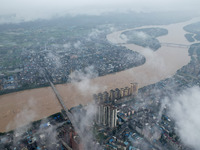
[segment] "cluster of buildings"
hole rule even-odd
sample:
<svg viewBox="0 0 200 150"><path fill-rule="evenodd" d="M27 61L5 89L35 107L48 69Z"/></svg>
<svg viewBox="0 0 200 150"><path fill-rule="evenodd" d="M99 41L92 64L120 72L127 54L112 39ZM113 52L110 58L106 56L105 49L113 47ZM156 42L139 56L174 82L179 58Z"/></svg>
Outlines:
<svg viewBox="0 0 200 150"><path fill-rule="evenodd" d="M0 149L11 150L29 150L40 149L38 150L49 149L51 150L56 149L62 149L62 145L61 141L57 140L56 136L59 134L60 128L62 128L66 126L63 122L63 118L62 118L61 114L56 114L51 117L46 118L46 120L34 122L34 123L27 126L24 126L19 128L14 131L9 132L4 134L5 135L0 136Z"/></svg>
<svg viewBox="0 0 200 150"><path fill-rule="evenodd" d="M98 106L96 118L96 123L102 125L109 127L109 128L113 128L117 126L117 107L114 106L110 104L102 104Z"/></svg>
<svg viewBox="0 0 200 150"><path fill-rule="evenodd" d="M5 150L82 150L83 146L80 140L80 138L75 131L69 120L65 120L60 112L52 116L47 118L43 120L37 121L27 126L21 127L17 129L13 132L5 133L4 135L0 135L0 149Z"/></svg>
<svg viewBox="0 0 200 150"><path fill-rule="evenodd" d="M104 135L102 142L106 149L127 150L131 149L132 150L141 150L145 149L150 150L159 150L163 149L178 150L184 150L182 149L192 150L192 148L187 147L182 143L180 139L175 132L175 128L174 121L169 118L169 116L163 114L161 118L159 118L158 114L149 108L140 107L138 108L134 107L129 103L122 106L117 107L117 119L116 126L111 128L108 124L106 128L104 124L98 124L98 132ZM124 110L127 109L127 111Z"/></svg>
<svg viewBox="0 0 200 150"><path fill-rule="evenodd" d="M16 81L12 75L10 76L8 76L5 78L0 79L0 90L7 89L14 89L18 87L18 85Z"/></svg>
<svg viewBox="0 0 200 150"><path fill-rule="evenodd" d="M69 76L74 70L82 71L86 68L92 65L94 69L93 71L99 76L102 76L111 73L117 72L143 64L145 62L145 58L140 56L138 60L138 53L131 51L123 47L116 46L109 44L105 39L98 40L99 45L96 45L95 41L86 42L83 40L79 39L80 43L81 43L79 47L74 47L72 46L66 50L65 48L61 47L55 50L54 48L49 46L43 50L28 50L21 53L20 57L21 63L17 68L12 69L18 71L11 71L10 73L14 80L15 84L9 84L6 82L1 82L1 90L14 89L24 88L44 86L48 84L48 81L44 78L44 74L41 70L45 70L51 78L54 83L61 83L70 82L70 78ZM6 81L6 79L10 77L5 74L0 75L0 80Z"/></svg>
<svg viewBox="0 0 200 150"><path fill-rule="evenodd" d="M175 149L179 150L184 149L185 146L182 145L180 139L175 132L175 125L173 121L166 115L163 114L161 118L160 125L161 129L163 134L162 133L161 141L164 140L167 144L168 142L168 145L174 149Z"/></svg>
<svg viewBox="0 0 200 150"><path fill-rule="evenodd" d="M136 96L138 92L138 83L131 83L131 87L127 87L119 89L117 87L114 91L113 89L109 91L109 93L106 91L102 93L94 94L94 100L98 103L115 103L117 101L130 96Z"/></svg>
<svg viewBox="0 0 200 150"><path fill-rule="evenodd" d="M110 92L105 92L94 95L95 101L98 105L97 110L95 121L98 134L102 136L99 142L103 145L105 149L127 150L128 149L134 150L139 149L157 150L161 149L180 150L186 149L189 150L193 149L187 146L181 141L180 137L176 134L175 123L167 114L167 109L166 107L160 115L160 111L161 103L159 102L166 94L166 90L161 91L155 90L161 86L164 90L165 84L169 84L172 80L168 80L162 81L158 84L149 86L144 89L136 90L137 84L131 84L134 85L130 89L134 89L134 96L130 95L123 94L127 93L122 90L123 95L129 97L129 99L126 98L127 101L122 101L123 97L119 98L120 92L118 89L114 90L110 90ZM121 88L123 89L127 89L129 88ZM121 103L117 102L121 101Z"/></svg>
<svg viewBox="0 0 200 150"><path fill-rule="evenodd" d="M102 125L106 126L110 128L113 128L117 126L117 119L118 107L114 105L123 99L123 98L136 96L138 91L138 84L136 83L131 83L131 87L129 87L121 88L120 91L117 87L115 90L110 90L109 94L107 91L98 94L96 95L95 93L94 98L95 102L97 105L96 123Z"/></svg>
<svg viewBox="0 0 200 150"><path fill-rule="evenodd" d="M161 145L158 141L161 136L161 134L157 136L153 136L154 132L158 127L155 130L156 120L152 115L150 109L145 108L141 108L140 105L132 104L133 100L137 97L138 89L138 83L131 83L130 87L112 90L111 89L109 93L105 91L105 92L94 95L94 99L97 106L97 111L95 120L96 126L97 124L98 133L103 135L104 141L103 139L102 144L105 149L127 150L128 149L143 149L143 142L148 148L146 149L156 149L156 144L154 143L159 143ZM127 101L123 101L124 98ZM120 103L119 105L119 101L121 101ZM134 144L137 143L139 144Z"/></svg>
<svg viewBox="0 0 200 150"><path fill-rule="evenodd" d="M131 149L132 150L139 149L143 150L144 149L150 150L157 149L162 149L162 145L159 141L159 140L161 136L160 130L158 125L156 125L156 118L150 117L150 113L148 109L143 109L137 110L133 108L126 105L117 108L117 126L112 128L103 128L102 130L102 126L98 125L99 131L99 133L103 134L105 136L105 140L103 140L102 145L104 145L105 149L127 150ZM123 110L126 109L129 108L129 110L125 111Z"/></svg>

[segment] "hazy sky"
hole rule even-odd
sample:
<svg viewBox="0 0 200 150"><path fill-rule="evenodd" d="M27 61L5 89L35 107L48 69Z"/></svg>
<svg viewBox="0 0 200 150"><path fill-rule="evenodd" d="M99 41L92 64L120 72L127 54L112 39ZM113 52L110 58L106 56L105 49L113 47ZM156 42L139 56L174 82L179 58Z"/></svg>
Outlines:
<svg viewBox="0 0 200 150"><path fill-rule="evenodd" d="M90 13L91 14L98 14L103 12L114 11L112 10L118 11L133 10L138 12L143 11L147 12L152 11L156 11L183 10L189 10L196 11L198 10L198 6L200 6L200 1L198 0L0 0L1 3L0 8L0 15L12 14L16 14L18 16L16 17L33 18L43 18L51 16L56 14L58 15L62 15L67 13L76 14L82 14L82 13L86 14Z"/></svg>

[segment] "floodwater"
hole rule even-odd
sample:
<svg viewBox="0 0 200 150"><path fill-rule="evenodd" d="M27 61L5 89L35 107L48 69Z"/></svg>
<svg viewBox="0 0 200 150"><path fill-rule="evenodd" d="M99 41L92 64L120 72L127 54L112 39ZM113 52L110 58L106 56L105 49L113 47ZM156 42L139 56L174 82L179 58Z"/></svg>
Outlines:
<svg viewBox="0 0 200 150"><path fill-rule="evenodd" d="M126 42L120 38L120 34L124 31L119 31L108 35L107 36L108 41L112 43L125 46L131 50L136 51L140 53L146 57L146 62L144 65L116 73L96 78L91 80L87 80L79 83L74 83L58 85L56 86L68 108L70 108L79 104L83 104L84 105L92 101L92 96L94 93L101 92L107 90L129 86L131 82L138 82L140 87L154 83L171 76L175 74L178 69L185 65L189 63L190 59L187 48L170 47L162 46L161 48L154 52L151 50L132 44L123 44ZM28 123L32 121L44 118L61 110L61 108L51 88L47 87L48 88L42 88L23 91L4 95L0 96L0 132L5 132ZM145 26L148 27L159 27L163 28L168 29L168 35L164 36L158 38L161 43L169 43L184 44L189 45L189 42L185 39L184 34L186 33L183 29L184 26L192 22L187 22L174 24L162 26ZM144 26L139 28L145 28Z"/></svg>

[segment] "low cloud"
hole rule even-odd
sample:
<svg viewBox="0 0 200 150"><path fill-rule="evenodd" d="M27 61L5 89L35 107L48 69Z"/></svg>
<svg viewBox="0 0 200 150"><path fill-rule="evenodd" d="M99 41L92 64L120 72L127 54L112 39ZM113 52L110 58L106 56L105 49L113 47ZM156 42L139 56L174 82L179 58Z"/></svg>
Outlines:
<svg viewBox="0 0 200 150"><path fill-rule="evenodd" d="M146 48L142 50L141 54L145 56L146 60L146 64L148 67L149 68L153 68L150 70L153 70L159 74L160 75L165 74L166 68L165 62L164 61L162 57L159 57L159 54L148 48Z"/></svg>
<svg viewBox="0 0 200 150"><path fill-rule="evenodd" d="M40 126L38 131L37 129L37 134L44 135L46 143L46 145L49 145L54 143L56 144L58 143L58 139L57 135L58 133L56 129L64 123L58 123L55 125L50 124L50 119L49 121L46 117L45 119L41 120ZM49 124L48 128L47 125L45 124L49 123Z"/></svg>
<svg viewBox="0 0 200 150"><path fill-rule="evenodd" d="M60 61L59 55L58 57L57 55L52 53L53 52L49 52L47 55L47 59L51 59L49 60L54 64L56 68L60 68L62 65Z"/></svg>
<svg viewBox="0 0 200 150"><path fill-rule="evenodd" d="M29 99L26 105L21 109L19 113L17 113L14 119L15 120L13 120L7 125L6 130L9 131L14 127L15 128L14 133L14 137L13 141L15 145L22 137L24 133L32 127L32 126L31 122L34 121L38 114L37 115L37 110L33 109L37 107L37 105L34 100L34 99L30 98L32 99Z"/></svg>
<svg viewBox="0 0 200 150"><path fill-rule="evenodd" d="M73 44L74 48L79 49L81 48L81 43L82 42L78 41Z"/></svg>
<svg viewBox="0 0 200 150"><path fill-rule="evenodd" d="M73 72L69 75L71 82L72 83L74 84L81 94L87 96L87 95L91 95L98 92L100 88L103 89L101 88L105 89L105 87L102 87L98 85L91 82L91 79L94 78L98 77L97 71L96 73L93 66L90 66L86 68L82 71L77 71L77 70Z"/></svg>
<svg viewBox="0 0 200 150"><path fill-rule="evenodd" d="M173 118L175 121L177 127L177 131L181 138L183 142L184 143L190 146L191 146L197 150L199 150L200 148L199 138L200 134L200 120L199 116L200 112L200 88L198 87L194 87L187 90L186 90L179 95L173 98L172 104L170 106L170 114Z"/></svg>
<svg viewBox="0 0 200 150"><path fill-rule="evenodd" d="M98 36L103 32L97 29L91 29L93 30L89 33L88 37L91 39L95 39L99 37Z"/></svg>
<svg viewBox="0 0 200 150"><path fill-rule="evenodd" d="M136 32L136 36L141 39L145 39L143 40L147 39L148 35L146 33L139 31L141 32Z"/></svg>
<svg viewBox="0 0 200 150"><path fill-rule="evenodd" d="M65 43L64 45L63 43L63 47L66 49L70 49L71 47L71 43Z"/></svg>
<svg viewBox="0 0 200 150"><path fill-rule="evenodd" d="M169 104L169 100L170 99L166 98L163 100L162 101L159 113L158 114L158 118L160 122L163 112L163 110L167 108L165 107Z"/></svg>
<svg viewBox="0 0 200 150"><path fill-rule="evenodd" d="M97 111L97 107L96 104L92 103L91 103L84 107L84 112L78 112L73 114L73 120L74 118L76 122L75 127L76 130L78 128L80 133L82 134L79 134L80 137L84 147L84 149L91 149L95 150L100 149L100 146L95 142L96 140L94 136L92 128Z"/></svg>
<svg viewBox="0 0 200 150"><path fill-rule="evenodd" d="M72 118L74 119L76 123L75 125L75 129L79 129L80 133L81 131L80 137L83 143L84 147L84 149L95 149L93 150L99 149L99 145L94 142L95 140L95 138L91 129L92 129L93 121L94 121L97 109L97 108L96 104L92 103L91 103L86 106L84 106L84 110L81 110L84 112L77 112L73 113L74 117ZM98 92L100 88L104 88L100 86L91 82L91 79L97 77L98 75L95 71L93 66L91 66L86 68L82 71L74 71L70 76L71 81L83 96L87 97L87 95L91 95Z"/></svg>
<svg viewBox="0 0 200 150"><path fill-rule="evenodd" d="M126 35L126 32L128 31L123 32L120 36L120 38L125 42L123 43L128 43L130 40L130 42L134 39L131 39L131 36L135 36L134 37L136 40L137 42L138 39L142 41L144 41L150 36L145 33L141 31L130 30L132 31L129 31L133 34L132 35L128 35L130 34Z"/></svg>
<svg viewBox="0 0 200 150"><path fill-rule="evenodd" d="M32 122L33 121L34 121L37 116L37 111L33 109L36 108L36 104L34 100L33 98L32 100L32 98L28 100L26 105L24 105L24 106L16 115L14 119L15 120L13 120L7 125L6 129L8 132L11 128L11 127L15 126L13 127L18 128ZM28 126L24 128L29 128L29 126Z"/></svg>
<svg viewBox="0 0 200 150"><path fill-rule="evenodd" d="M124 34L121 34L120 37L126 44L129 40L128 37Z"/></svg>
<svg viewBox="0 0 200 150"><path fill-rule="evenodd" d="M147 80L147 79L151 81L153 83L157 82L162 78L166 76L167 67L163 58L159 56L160 55L156 52L148 48L143 48L139 47L140 50L137 50L137 46L135 49L135 45L130 44L130 45L125 46L128 48L134 49L138 52L145 57L146 60L145 65L138 66L140 67L129 71L129 73L134 75L134 77L138 79L138 80L142 82ZM146 71L144 72L143 70L141 74L140 71L137 72L137 74L135 74L135 70L136 72L138 68L140 70L141 69ZM132 58L127 58L130 59ZM139 59L141 59L140 57Z"/></svg>

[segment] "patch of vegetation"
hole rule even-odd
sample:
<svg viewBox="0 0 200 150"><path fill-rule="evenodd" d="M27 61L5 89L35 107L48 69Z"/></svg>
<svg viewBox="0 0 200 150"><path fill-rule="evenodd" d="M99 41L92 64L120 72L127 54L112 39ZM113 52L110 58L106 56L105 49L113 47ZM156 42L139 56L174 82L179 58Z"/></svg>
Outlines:
<svg viewBox="0 0 200 150"><path fill-rule="evenodd" d="M7 94L11 93L16 92L27 90L39 88L47 87L50 85L48 84L38 85L28 84L30 85L27 84L25 85L22 86L22 87L14 89L10 89L2 90L0 91L0 95Z"/></svg>
<svg viewBox="0 0 200 150"><path fill-rule="evenodd" d="M198 41L200 41L200 22L196 22L198 23L194 23L186 26L184 28L185 31L195 34L194 38Z"/></svg>
<svg viewBox="0 0 200 150"><path fill-rule="evenodd" d="M200 43L195 43L197 44L192 44L189 49L189 55L192 56L195 54L197 55L197 58L200 62Z"/></svg>
<svg viewBox="0 0 200 150"><path fill-rule="evenodd" d="M200 32L193 37L198 41L200 41Z"/></svg>
<svg viewBox="0 0 200 150"><path fill-rule="evenodd" d="M194 42L195 40L193 37L194 34L185 34L185 38L190 42Z"/></svg>
<svg viewBox="0 0 200 150"><path fill-rule="evenodd" d="M160 48L161 46L160 42L156 39L156 38L160 36L167 35L168 33L169 32L165 29L159 28L147 28L143 29L140 29L128 31L123 32L122 34L122 38L124 38L123 35L125 35L127 39L127 43L131 43L144 47L148 47L152 49L152 50L156 50Z"/></svg>
<svg viewBox="0 0 200 150"><path fill-rule="evenodd" d="M146 29L141 29L135 30L139 32L144 32L146 34L150 35L150 36L155 38L161 36L167 35L168 34L168 30L167 29L159 28L144 28Z"/></svg>

